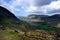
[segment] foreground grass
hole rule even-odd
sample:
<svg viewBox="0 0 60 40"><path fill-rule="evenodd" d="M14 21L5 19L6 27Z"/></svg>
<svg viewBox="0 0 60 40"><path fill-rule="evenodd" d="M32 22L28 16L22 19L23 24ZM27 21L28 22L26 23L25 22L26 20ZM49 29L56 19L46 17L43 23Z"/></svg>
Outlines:
<svg viewBox="0 0 60 40"><path fill-rule="evenodd" d="M7 30L0 30L0 40L20 40L20 39L17 34L17 33L14 32L14 31L10 29L5 29Z"/></svg>

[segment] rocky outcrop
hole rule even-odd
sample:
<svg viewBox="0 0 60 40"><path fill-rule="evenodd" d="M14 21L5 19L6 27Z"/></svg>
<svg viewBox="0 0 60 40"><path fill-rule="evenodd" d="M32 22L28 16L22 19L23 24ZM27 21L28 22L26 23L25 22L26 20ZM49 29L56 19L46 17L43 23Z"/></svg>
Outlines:
<svg viewBox="0 0 60 40"><path fill-rule="evenodd" d="M60 40L56 33L57 32L51 31L39 30L34 30L36 31L31 31L27 32L22 36L22 40Z"/></svg>

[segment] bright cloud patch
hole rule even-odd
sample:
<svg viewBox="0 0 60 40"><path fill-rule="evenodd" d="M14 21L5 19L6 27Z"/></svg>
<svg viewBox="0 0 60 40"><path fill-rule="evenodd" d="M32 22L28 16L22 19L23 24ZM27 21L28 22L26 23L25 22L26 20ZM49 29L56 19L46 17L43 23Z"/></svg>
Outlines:
<svg viewBox="0 0 60 40"><path fill-rule="evenodd" d="M32 10L31 8L27 10L31 10L29 11L27 12L30 13L34 14L35 13L36 14L45 15L49 15L53 14L51 15L56 14L60 14L60 1L52 1L50 4L41 6L34 6L36 7L32 6Z"/></svg>
<svg viewBox="0 0 60 40"><path fill-rule="evenodd" d="M47 11L47 13L55 13L59 14L60 12L60 1L53 1L55 2L50 2L52 3L48 5L46 9Z"/></svg>
<svg viewBox="0 0 60 40"><path fill-rule="evenodd" d="M5 0L1 0L0 5L1 6L2 6L8 9L13 13L18 16L22 16L20 15L25 16L25 10L27 5L28 7L28 4L26 0L24 3L24 0ZM6 2L8 1L9 3Z"/></svg>

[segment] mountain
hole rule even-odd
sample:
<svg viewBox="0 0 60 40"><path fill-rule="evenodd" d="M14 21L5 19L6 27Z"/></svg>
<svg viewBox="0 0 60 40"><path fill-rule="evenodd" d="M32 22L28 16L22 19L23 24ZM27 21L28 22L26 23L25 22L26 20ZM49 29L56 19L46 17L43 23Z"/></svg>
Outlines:
<svg viewBox="0 0 60 40"><path fill-rule="evenodd" d="M48 17L48 15L41 15L31 14L33 15L28 15L28 18L36 19L34 18L40 19L42 17Z"/></svg>
<svg viewBox="0 0 60 40"><path fill-rule="evenodd" d="M45 26L43 29L42 27L44 26L41 26L41 29L39 29L36 27L32 25L27 22L17 18L16 16L7 9L3 7L0 6L0 40L60 40L60 33L59 32L60 30L58 31L51 30L55 28L50 27L52 28L48 27L48 28ZM49 29L50 30L47 30L45 29ZM20 17L19 16L19 18L20 18ZM28 19L27 18L27 20L28 20ZM29 22L30 22L30 21L29 20ZM39 27L40 27L40 26L39 25Z"/></svg>
<svg viewBox="0 0 60 40"><path fill-rule="evenodd" d="M35 23L38 23L36 22L40 23L39 22L41 23L42 22L44 22L44 24L48 24L48 25L56 27L60 27L60 14L56 14L51 16L43 15L30 15L28 16L30 20L31 21Z"/></svg>
<svg viewBox="0 0 60 40"><path fill-rule="evenodd" d="M35 27L33 27L28 23L19 19L11 12L7 9L1 6L0 7L0 32L1 36L0 34L0 40L20 40L20 37L23 37L21 35L25 33L26 32L33 30L35 30Z"/></svg>
<svg viewBox="0 0 60 40"><path fill-rule="evenodd" d="M17 24L21 24L21 22L18 18L17 20L17 17L8 10L5 8L0 6L0 25L3 29L3 27L8 28L8 27L11 28L16 27Z"/></svg>
<svg viewBox="0 0 60 40"><path fill-rule="evenodd" d="M28 23L17 18L15 15L5 8L0 6L0 24L1 28L10 28L15 29L13 28L18 29L25 31L30 30L33 28L34 30L34 28L29 25L31 24L28 24Z"/></svg>
<svg viewBox="0 0 60 40"><path fill-rule="evenodd" d="M46 21L44 22L48 22L46 23L52 26L59 27L60 27L60 14L56 14L51 16L41 18L41 20Z"/></svg>
<svg viewBox="0 0 60 40"><path fill-rule="evenodd" d="M6 9L0 6L0 24L3 24L5 20L5 23L8 23L8 21L11 21L12 23L17 22L15 23L20 23L20 22L19 18L18 20L16 16Z"/></svg>

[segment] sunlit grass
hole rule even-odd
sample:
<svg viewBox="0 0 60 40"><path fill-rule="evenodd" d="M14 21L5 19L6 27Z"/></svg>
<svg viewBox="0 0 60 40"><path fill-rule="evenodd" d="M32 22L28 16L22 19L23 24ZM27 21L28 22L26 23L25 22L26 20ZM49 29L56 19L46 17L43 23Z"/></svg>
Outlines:
<svg viewBox="0 0 60 40"><path fill-rule="evenodd" d="M0 40L20 40L20 38L19 38L17 33L16 33L12 30L10 29L6 29L8 30L0 30Z"/></svg>
<svg viewBox="0 0 60 40"><path fill-rule="evenodd" d="M49 26L45 25L41 25L37 27L40 29L47 30L51 31L49 30L54 31L55 31L56 28L54 27Z"/></svg>

